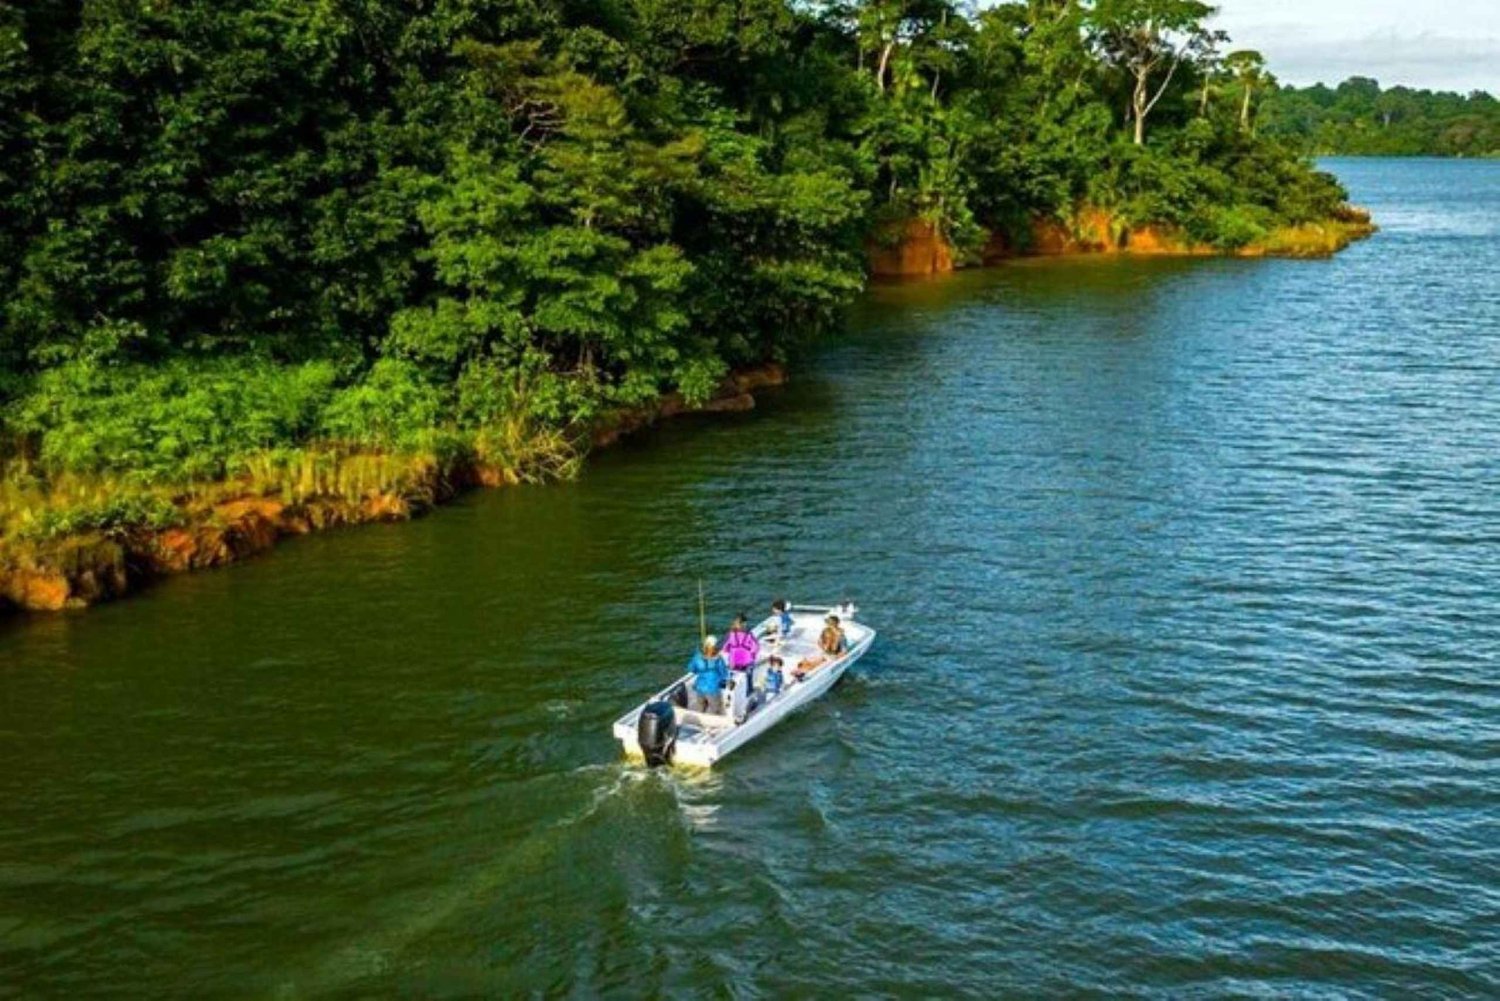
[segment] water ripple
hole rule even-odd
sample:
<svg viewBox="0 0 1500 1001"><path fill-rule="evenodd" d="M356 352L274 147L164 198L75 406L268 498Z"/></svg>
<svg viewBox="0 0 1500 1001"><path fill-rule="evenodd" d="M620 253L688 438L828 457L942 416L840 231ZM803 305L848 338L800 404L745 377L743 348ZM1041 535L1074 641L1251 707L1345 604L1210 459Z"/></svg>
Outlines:
<svg viewBox="0 0 1500 1001"><path fill-rule="evenodd" d="M1500 997L1500 302L1495 295L1500 164L1366 161L1336 166L1387 228L1332 261L1040 261L873 292L842 338L799 363L800 381L748 415L678 423L599 457L579 484L474 495L422 522L311 537L230 571L177 578L128 603L0 632L0 742L14 766L0 775L0 995L615 996ZM709 590L711 623L777 595L860 598L883 639L836 692L711 774L649 775L617 764L608 722L680 663L697 630L697 580Z"/></svg>

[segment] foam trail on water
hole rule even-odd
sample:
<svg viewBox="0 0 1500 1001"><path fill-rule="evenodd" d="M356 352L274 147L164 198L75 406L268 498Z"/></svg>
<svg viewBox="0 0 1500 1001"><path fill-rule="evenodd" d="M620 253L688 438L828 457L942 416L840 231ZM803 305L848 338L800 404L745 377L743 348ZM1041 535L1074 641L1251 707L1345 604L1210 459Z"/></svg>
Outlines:
<svg viewBox="0 0 1500 1001"><path fill-rule="evenodd" d="M466 879L414 911L407 911L400 920L322 958L307 977L286 981L275 990L273 996L286 999L325 994L389 970L401 953L469 907L489 897L508 883L518 869L541 867L562 842L557 834L588 820L612 798L626 788L649 779L650 773L617 765L587 765L568 773L574 775L598 770L613 775L613 780L594 789L584 807L537 829L521 841L508 845L503 855L490 865L469 871Z"/></svg>

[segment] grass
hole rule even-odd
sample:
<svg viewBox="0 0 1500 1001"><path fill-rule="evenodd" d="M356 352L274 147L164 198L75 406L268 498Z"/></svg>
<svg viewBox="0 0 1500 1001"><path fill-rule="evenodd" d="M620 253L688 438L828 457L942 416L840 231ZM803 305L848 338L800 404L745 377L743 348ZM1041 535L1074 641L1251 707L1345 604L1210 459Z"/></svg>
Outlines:
<svg viewBox="0 0 1500 1001"><path fill-rule="evenodd" d="M188 477L146 479L130 471L101 473L48 469L32 459L15 455L0 465L0 549L35 548L36 544L74 537L99 536L117 539L137 530L157 531L211 517L214 506L244 497L274 497L289 505L332 499L354 503L389 494L424 505L485 470L489 479L511 483L536 482L573 478L580 468L584 454L576 437L523 417L505 419L476 431L434 431L421 447L384 451L326 442L250 452L227 463L225 476L207 480Z"/></svg>
<svg viewBox="0 0 1500 1001"><path fill-rule="evenodd" d="M113 533L133 525L167 527L176 520L177 509L169 492L121 482L115 477L60 473L46 476L27 460L13 460L0 471L0 539L38 540L94 532Z"/></svg>
<svg viewBox="0 0 1500 1001"><path fill-rule="evenodd" d="M1275 229L1253 245L1255 249L1272 256L1311 257L1329 256L1344 248L1352 241L1368 234L1368 230L1353 224L1333 221L1322 223L1312 223Z"/></svg>
<svg viewBox="0 0 1500 1001"><path fill-rule="evenodd" d="M465 486L548 482L577 476L593 433L617 421L632 427L638 412L626 408L562 427L534 415L522 395L498 393L481 407L412 409L402 395L362 397L358 420L311 420L317 409L293 392L291 405L276 393L232 392L234 372L212 381L214 406L176 407L158 404L191 395L193 370L175 372L176 382L158 385L136 368L99 373L76 365L60 382L0 410L0 463L0 607L53 608L85 604L125 589L128 574L140 568L180 569L214 563L265 544L263 519L288 532L408 514L431 506ZM238 379L254 388L258 380L283 389L287 373L255 370ZM472 424L427 426L453 411ZM181 539L161 535L179 526L187 531Z"/></svg>
<svg viewBox="0 0 1500 1001"><path fill-rule="evenodd" d="M1276 228L1254 244L1257 250L1273 256L1308 257L1326 257L1338 252L1354 241L1372 235L1376 230L1367 211L1354 206L1344 206L1333 218L1319 222Z"/></svg>

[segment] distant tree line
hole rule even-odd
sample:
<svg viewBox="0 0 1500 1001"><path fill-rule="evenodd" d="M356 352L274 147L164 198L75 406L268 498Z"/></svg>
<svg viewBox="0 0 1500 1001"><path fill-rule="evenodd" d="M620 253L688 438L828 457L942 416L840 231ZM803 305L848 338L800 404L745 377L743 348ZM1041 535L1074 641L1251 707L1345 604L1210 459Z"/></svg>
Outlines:
<svg viewBox="0 0 1500 1001"><path fill-rule="evenodd" d="M701 400L730 368L781 356L796 339L831 323L864 282L863 243L883 222L921 216L969 255L995 230L1023 237L1028 220L1100 205L1126 223L1166 224L1226 248L1335 212L1345 193L1286 142L1287 96L1270 92L1258 54L1232 51L1206 21L1213 8L1192 0L1033 0L976 7L947 0L36 0L0 6L0 398L11 447L28 453L30 473L110 473L155 482L233 474L245 455L314 440L382 450L477 446L486 430L522 419L557 429L674 389ZM1256 128L1267 94L1277 102L1277 128Z"/></svg>
<svg viewBox="0 0 1500 1001"><path fill-rule="evenodd" d="M1321 84L1305 87L1282 86L1268 93L1260 113L1265 133L1291 142L1317 155L1421 155L1466 157L1500 157L1500 100L1480 90L1466 95L1396 86L1383 89L1375 79L1353 76L1334 88Z"/></svg>

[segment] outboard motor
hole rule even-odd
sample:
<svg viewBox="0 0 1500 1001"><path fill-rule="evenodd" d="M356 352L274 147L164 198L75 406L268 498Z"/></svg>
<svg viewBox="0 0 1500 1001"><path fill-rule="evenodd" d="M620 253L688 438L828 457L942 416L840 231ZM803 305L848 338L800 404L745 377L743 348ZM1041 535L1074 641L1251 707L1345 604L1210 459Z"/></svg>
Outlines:
<svg viewBox="0 0 1500 1001"><path fill-rule="evenodd" d="M656 767L670 762L675 745L677 733L677 723L673 707L669 702L658 701L647 704L641 711L638 722L637 739L648 767Z"/></svg>

